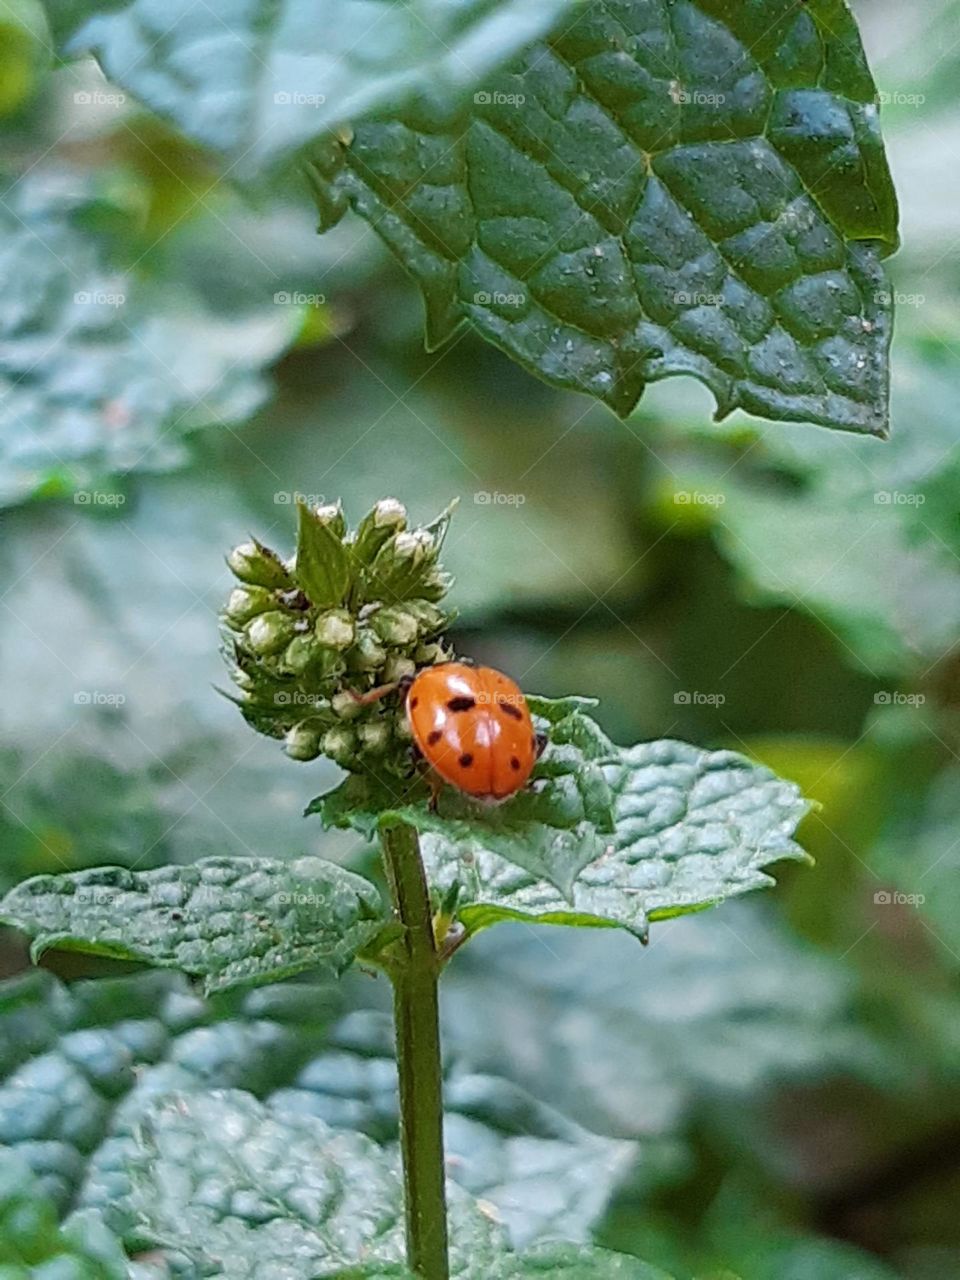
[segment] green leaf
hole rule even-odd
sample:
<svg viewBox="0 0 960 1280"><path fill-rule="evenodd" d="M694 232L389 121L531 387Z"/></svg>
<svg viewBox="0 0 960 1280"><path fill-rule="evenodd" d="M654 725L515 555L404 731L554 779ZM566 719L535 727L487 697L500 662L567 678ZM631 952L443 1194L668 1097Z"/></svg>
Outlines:
<svg viewBox="0 0 960 1280"><path fill-rule="evenodd" d="M343 542L343 529L339 522L324 518L301 500L298 504L298 532L296 558L296 575L300 585L313 604L320 607L340 606L344 601L351 583L352 569L350 553Z"/></svg>
<svg viewBox="0 0 960 1280"><path fill-rule="evenodd" d="M71 1280L129 1280L127 1262L119 1243L106 1229L99 1214L93 1211L79 1215L65 1229L59 1226L54 1205L44 1194L25 1161L13 1151L0 1148L0 1274L13 1280L30 1277Z"/></svg>
<svg viewBox="0 0 960 1280"><path fill-rule="evenodd" d="M194 139L230 154L243 173L263 168L338 125L421 98L448 107L470 93L486 77L541 35L573 5L573 0L460 0L439 4L434 0L325 0L321 5L292 0L276 5L263 0L217 12L180 3L162 15L146 0L72 0L67 4L48 4L53 31L67 54L95 53L108 77L136 95Z"/></svg>
<svg viewBox="0 0 960 1280"><path fill-rule="evenodd" d="M386 924L379 895L369 882L319 858L304 858L291 863L259 858L209 858L187 867L165 867L143 873L112 866L58 876L39 876L19 884L0 901L0 920L33 936L34 959L52 946L148 963L202 977L206 992L244 983L265 983L315 967L339 975Z"/></svg>
<svg viewBox="0 0 960 1280"><path fill-rule="evenodd" d="M73 1204L90 1160L122 1123L133 1129L156 1096L215 1087L243 1088L266 1100L271 1113L295 1123L305 1115L393 1146L399 1133L391 1016L372 1009L356 1009L334 1022L346 994L343 984L290 983L200 998L179 975L154 973L63 986L47 972L35 971L0 986L0 1144L12 1145L30 1164L61 1211ZM498 1219L516 1249L546 1237L584 1241L627 1176L633 1186L655 1187L676 1161L675 1144L636 1143L595 1136L512 1083L473 1071L467 1054L448 1055L445 1087L446 1131L450 1175ZM364 979L358 993L369 999L372 983ZM112 1153L122 1162L121 1144L113 1139ZM550 1179L550 1196L543 1195L544 1179Z"/></svg>
<svg viewBox="0 0 960 1280"><path fill-rule="evenodd" d="M190 1278L213 1274L252 1280L282 1263L290 1279L316 1280L344 1275L389 1276L403 1257L402 1186L395 1159L362 1135L334 1130L313 1116L280 1116L239 1090L175 1095L158 1098L132 1123L126 1122L97 1155L83 1194L83 1203L98 1208L131 1249L157 1245L181 1264L178 1273ZM448 1189L451 1238L451 1275L458 1280L494 1280L558 1273L572 1279L621 1275L627 1280L668 1280L635 1260L591 1250L551 1246L520 1257L508 1254L505 1238L487 1213L453 1183Z"/></svg>
<svg viewBox="0 0 960 1280"><path fill-rule="evenodd" d="M332 226L348 203L372 224L424 291L429 345L440 344L465 320L531 371L556 385L592 394L626 416L651 381L684 372L712 390L720 418L738 407L776 419L808 421L878 435L886 434L891 307L879 261L897 245L897 206L879 134L875 90L852 17L842 0L743 5L742 0L700 0L677 7L671 0L611 0L558 24L546 43L534 46L453 122L424 107L357 127L351 143L316 149L314 179L323 222Z"/></svg>
<svg viewBox="0 0 960 1280"><path fill-rule="evenodd" d="M807 858L791 835L808 808L797 787L732 751L709 752L670 740L617 749L579 707L562 702L553 706L549 747L537 767L533 787L492 810L448 790L435 812L426 807L415 790L407 796L357 775L309 807L329 825L351 826L371 837L378 813L393 812L422 832L424 859L432 886L443 893L460 883L458 918L469 934L509 918L547 924L622 927L645 941L650 921L697 911L773 882L764 868L779 860ZM551 704L534 698L533 709L541 713Z"/></svg>
<svg viewBox="0 0 960 1280"><path fill-rule="evenodd" d="M694 1120L725 1105L731 1114L730 1139L742 1142L753 1102L762 1109L777 1090L851 1075L888 1086L897 1075L897 1064L860 1019L858 986L847 966L793 937L765 905L744 900L712 912L677 920L655 933L649 949L638 958L631 938L616 931L564 930L544 939L543 932L515 925L477 939L450 964L444 980L444 1026L449 1053L462 1054L476 1069L515 1081L593 1132L640 1138L643 1144L683 1132ZM774 1138L775 1161L783 1160L782 1133Z"/></svg>
<svg viewBox="0 0 960 1280"><path fill-rule="evenodd" d="M0 321L2 410L0 414L1 504L17 502L39 490L68 494L78 506L117 511L126 505L126 492L102 478L111 473L166 469L184 462L188 434L213 422L228 425L245 421L267 396L263 370L293 340L300 319L294 307L218 308L186 280L160 280L124 266L95 229L107 211L124 226L134 221L135 211L98 188L97 183L66 169L39 168L5 188L0 205L0 230L6 247L0 266Z"/></svg>

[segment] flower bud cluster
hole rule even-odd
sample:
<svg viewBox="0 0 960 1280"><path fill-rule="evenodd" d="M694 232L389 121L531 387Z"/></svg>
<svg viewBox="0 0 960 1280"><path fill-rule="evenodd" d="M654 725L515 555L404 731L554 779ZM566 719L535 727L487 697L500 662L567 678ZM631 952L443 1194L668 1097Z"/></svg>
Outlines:
<svg viewBox="0 0 960 1280"><path fill-rule="evenodd" d="M255 539L236 547L226 560L237 581L221 613L227 642L225 653L237 691L235 698L249 724L261 733L284 741L287 755L306 762L324 754L351 771L408 771L410 738L401 690L364 704L363 694L413 676L419 668L453 659L442 637L453 616L439 605L451 582L439 565L439 554L449 518L449 510L427 527L409 529L406 510L390 497L377 503L353 532L349 531L340 506L300 507L297 555L287 561Z"/></svg>

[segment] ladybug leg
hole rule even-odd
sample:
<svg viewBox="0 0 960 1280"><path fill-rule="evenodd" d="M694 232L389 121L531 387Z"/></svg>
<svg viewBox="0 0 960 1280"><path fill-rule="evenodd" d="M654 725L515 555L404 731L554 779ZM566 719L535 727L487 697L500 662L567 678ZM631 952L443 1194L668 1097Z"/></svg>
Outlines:
<svg viewBox="0 0 960 1280"><path fill-rule="evenodd" d="M362 706L371 705L386 696L394 692L399 688L400 682L394 682L378 686L362 694L348 688L344 690L354 702Z"/></svg>
<svg viewBox="0 0 960 1280"><path fill-rule="evenodd" d="M426 776L431 794L428 804L428 808L431 813L438 813L439 799L443 786L443 782L434 772L429 771Z"/></svg>
<svg viewBox="0 0 960 1280"><path fill-rule="evenodd" d="M548 744L549 739L547 734L542 732L535 733L535 751L537 760L541 757Z"/></svg>

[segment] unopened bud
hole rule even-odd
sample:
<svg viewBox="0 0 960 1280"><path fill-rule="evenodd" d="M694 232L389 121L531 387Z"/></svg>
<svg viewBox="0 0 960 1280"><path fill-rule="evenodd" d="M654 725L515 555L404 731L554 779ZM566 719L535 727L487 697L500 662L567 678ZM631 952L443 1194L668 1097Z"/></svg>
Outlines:
<svg viewBox="0 0 960 1280"><path fill-rule="evenodd" d="M300 761L310 761L314 759L320 754L321 746L320 734L315 730L304 724L299 724L290 729L285 738L284 750L290 758Z"/></svg>
<svg viewBox="0 0 960 1280"><path fill-rule="evenodd" d="M414 677L416 671L416 665L411 659L395 655L390 655L382 670L385 682L390 683Z"/></svg>
<svg viewBox="0 0 960 1280"><path fill-rule="evenodd" d="M423 599L415 599L405 603L405 609L417 620L419 633L423 637L429 637L444 629L448 624L448 615L433 603Z"/></svg>
<svg viewBox="0 0 960 1280"><path fill-rule="evenodd" d="M317 662L322 655L322 650L312 635L297 635L287 647L283 657L283 666L293 674L298 675L302 674Z"/></svg>
<svg viewBox="0 0 960 1280"><path fill-rule="evenodd" d="M353 694L346 691L342 691L335 694L331 700L331 708L338 717L344 720L353 719L360 715L364 705Z"/></svg>
<svg viewBox="0 0 960 1280"><path fill-rule="evenodd" d="M403 505L395 498L386 498L377 503L371 512L360 522L354 543L354 551L357 558L362 564L370 564L380 549L390 538L393 534L406 528L407 513Z"/></svg>
<svg viewBox="0 0 960 1280"><path fill-rule="evenodd" d="M227 558L228 565L237 578L245 583L272 589L286 588L292 586L292 579L281 559L273 551L253 540L236 546Z"/></svg>
<svg viewBox="0 0 960 1280"><path fill-rule="evenodd" d="M387 652L374 634L365 627L361 627L357 635L356 642L348 656L349 665L354 671L365 672L377 670L383 666L387 656Z"/></svg>
<svg viewBox="0 0 960 1280"><path fill-rule="evenodd" d="M423 599L435 602L440 600L449 592L454 580L452 575L432 567L419 579L417 588L418 594Z"/></svg>
<svg viewBox="0 0 960 1280"><path fill-rule="evenodd" d="M417 619L408 611L399 607L385 607L373 614L370 620L370 627L386 645L407 646L412 644L418 639L419 629Z"/></svg>
<svg viewBox="0 0 960 1280"><path fill-rule="evenodd" d="M391 740L390 725L383 719L362 724L358 727L357 734L361 749L376 754L386 750Z"/></svg>
<svg viewBox="0 0 960 1280"><path fill-rule="evenodd" d="M281 652L295 636L295 624L288 614L275 610L260 614L247 625L245 632L248 645L253 651L262 656L268 656Z"/></svg>
<svg viewBox="0 0 960 1280"><path fill-rule="evenodd" d="M252 585L234 588L223 611L223 618L234 630L240 630L254 617L276 607L276 600L272 592L263 587Z"/></svg>
<svg viewBox="0 0 960 1280"><path fill-rule="evenodd" d="M355 763L357 748L357 737L353 730L345 726L337 726L327 731L321 741L321 749L324 754L343 767L348 768Z"/></svg>
<svg viewBox="0 0 960 1280"><path fill-rule="evenodd" d="M341 538L346 534L346 521L340 503L339 503L322 505L312 508L313 515L319 523L327 525Z"/></svg>
<svg viewBox="0 0 960 1280"><path fill-rule="evenodd" d="M424 666L435 665L450 660L450 654L441 644L434 642L419 645L415 651L413 657L418 666Z"/></svg>
<svg viewBox="0 0 960 1280"><path fill-rule="evenodd" d="M315 627L315 635L318 642L322 645L335 650L345 650L353 644L355 636L355 627L351 615L344 609L326 611L318 617Z"/></svg>

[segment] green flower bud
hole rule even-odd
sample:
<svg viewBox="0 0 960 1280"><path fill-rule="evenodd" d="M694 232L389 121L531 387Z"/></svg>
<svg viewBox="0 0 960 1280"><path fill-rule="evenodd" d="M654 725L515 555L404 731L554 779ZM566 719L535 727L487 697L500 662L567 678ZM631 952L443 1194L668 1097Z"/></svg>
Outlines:
<svg viewBox="0 0 960 1280"><path fill-rule="evenodd" d="M335 694L331 700L331 709L340 719L347 720L354 719L360 715L364 708L352 694L342 691Z"/></svg>
<svg viewBox="0 0 960 1280"><path fill-rule="evenodd" d="M371 512L363 518L358 527L354 544L354 551L357 558L362 564L370 564L380 549L393 534L406 528L407 513L403 505L397 499L387 498L377 503Z"/></svg>
<svg viewBox="0 0 960 1280"><path fill-rule="evenodd" d="M260 586L236 587L230 594L222 615L227 624L236 630L241 630L254 617L276 607L276 600L272 592Z"/></svg>
<svg viewBox="0 0 960 1280"><path fill-rule="evenodd" d="M381 608L370 617L370 626L375 633L385 644L397 646L407 646L416 642L419 632L418 622L415 616L403 608L396 606Z"/></svg>
<svg viewBox="0 0 960 1280"><path fill-rule="evenodd" d="M295 622L286 614L275 610L260 614L247 625L245 632L247 643L252 651L262 656L268 656L281 652L295 636Z"/></svg>
<svg viewBox="0 0 960 1280"><path fill-rule="evenodd" d="M390 683L414 677L416 671L416 665L411 659L397 655L390 655L383 669L384 682Z"/></svg>
<svg viewBox="0 0 960 1280"><path fill-rule="evenodd" d="M436 634L447 626L449 622L449 618L447 614L433 603L423 599L415 599L406 602L404 608L417 620L419 633L422 637L428 637Z"/></svg>
<svg viewBox="0 0 960 1280"><path fill-rule="evenodd" d="M347 649L355 642L355 625L350 613L343 609L336 609L322 613L317 619L315 626L315 635L318 642L322 645L338 651Z"/></svg>
<svg viewBox="0 0 960 1280"><path fill-rule="evenodd" d="M283 668L296 675L303 674L309 668L321 660L323 651L312 635L301 635L296 636L287 647L283 657Z"/></svg>
<svg viewBox="0 0 960 1280"><path fill-rule="evenodd" d="M318 506L312 508L313 515L319 523L329 526L339 538L343 538L346 533L346 521L340 502Z"/></svg>
<svg viewBox="0 0 960 1280"><path fill-rule="evenodd" d="M450 660L450 652L441 644L434 642L419 645L415 651L413 657L417 666L426 666L439 664Z"/></svg>
<svg viewBox="0 0 960 1280"><path fill-rule="evenodd" d="M254 539L234 548L227 558L228 565L239 580L245 583L270 589L289 588L292 584L292 579L280 558L271 550Z"/></svg>
<svg viewBox="0 0 960 1280"><path fill-rule="evenodd" d="M383 718L375 721L362 724L358 727L357 734L361 750L375 754L382 754L388 747L392 737L389 724Z"/></svg>
<svg viewBox="0 0 960 1280"><path fill-rule="evenodd" d="M387 653L374 634L365 627L361 627L357 634L356 642L348 655L348 665L353 671L364 672L379 670L386 661Z"/></svg>
<svg viewBox="0 0 960 1280"><path fill-rule="evenodd" d="M305 724L299 724L290 729L285 738L285 752L290 758L304 762L314 760L321 752L321 736L319 732Z"/></svg>
<svg viewBox="0 0 960 1280"><path fill-rule="evenodd" d="M337 726L327 731L321 741L321 749L323 753L342 767L347 768L354 764L357 750L357 740L356 733L351 729L345 726Z"/></svg>
<svg viewBox="0 0 960 1280"><path fill-rule="evenodd" d="M418 595L425 600L434 602L440 600L449 592L454 580L452 576L433 567L421 578L418 584Z"/></svg>

